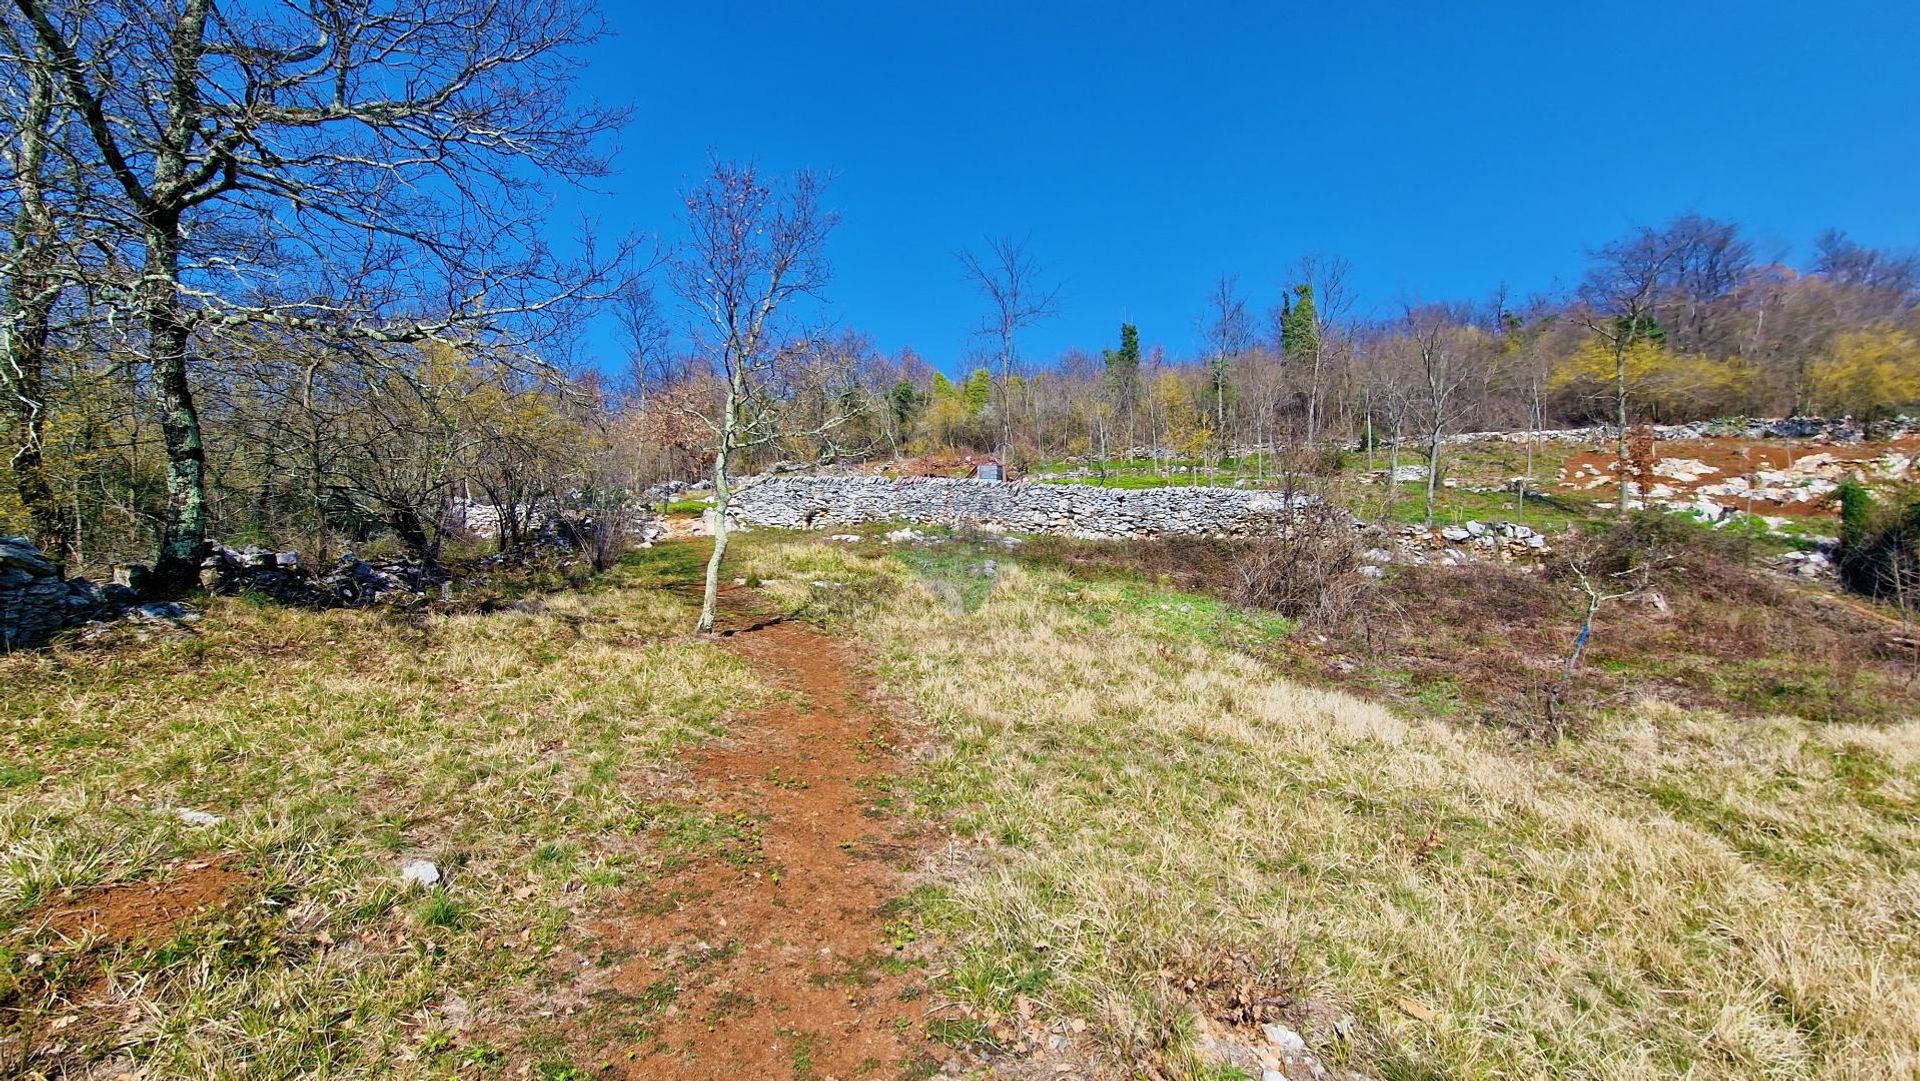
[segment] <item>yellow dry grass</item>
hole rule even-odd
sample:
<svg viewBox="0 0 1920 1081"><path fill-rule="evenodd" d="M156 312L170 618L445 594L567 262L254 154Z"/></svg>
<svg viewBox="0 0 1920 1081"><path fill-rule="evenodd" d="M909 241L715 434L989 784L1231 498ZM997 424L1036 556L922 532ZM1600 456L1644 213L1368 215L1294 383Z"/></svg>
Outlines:
<svg viewBox="0 0 1920 1081"><path fill-rule="evenodd" d="M729 711L756 702L760 691L739 660L690 638L686 606L661 590L614 582L608 589L526 601L495 614L415 618L217 602L191 634L119 642L0 659L0 1073L12 1075L243 1078L462 1076L566 1055L543 1044L545 1021L519 1008L610 895L646 883L681 847L725 841L726 825L674 799L673 750L718 731ZM187 861L218 857L248 880L224 910L184 923L164 940L117 943L61 939L34 914L97 886L169 878ZM405 888L397 870L413 857L437 862L446 879L432 891ZM219 816L216 826L183 823L180 808Z"/></svg>
<svg viewBox="0 0 1920 1081"><path fill-rule="evenodd" d="M1920 726L1824 727L1785 717L1759 723L1649 704L1553 748L1525 747L1502 733L1395 715L1371 703L1278 680L1259 660L1167 630L1122 590L1005 566L986 602L970 613L887 561L876 565L821 546L789 543L762 551L757 569L800 602L810 578L866 583L867 592L811 593L876 644L890 688L915 704L940 737L921 779L921 803L948 816L975 856L945 876L922 912L959 938L946 985L967 1006L1004 1013L1022 993L1058 1012L1091 1016L1119 1053L1175 1074L1204 1072L1191 1050L1191 1014L1206 1008L1205 973L1234 958L1293 995L1291 1012L1320 1058L1378 1077L1778 1078L1907 1079L1920 1076Z"/></svg>

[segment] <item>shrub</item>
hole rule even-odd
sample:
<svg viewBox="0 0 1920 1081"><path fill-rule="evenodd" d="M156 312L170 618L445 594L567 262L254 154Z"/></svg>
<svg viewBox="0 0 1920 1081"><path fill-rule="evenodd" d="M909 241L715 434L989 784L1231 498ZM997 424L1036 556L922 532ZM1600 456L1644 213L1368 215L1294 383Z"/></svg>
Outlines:
<svg viewBox="0 0 1920 1081"><path fill-rule="evenodd" d="M1842 550L1852 549L1865 540L1870 528L1873 505L1871 495L1867 488L1856 479L1849 477L1842 481L1834 495L1841 508L1841 531L1840 538Z"/></svg>
<svg viewBox="0 0 1920 1081"><path fill-rule="evenodd" d="M1876 530L1869 526L1861 526L1861 540L1843 545L1839 568L1844 585L1856 592L1881 600L1893 601L1905 609L1920 598L1920 500L1906 506L1902 512Z"/></svg>
<svg viewBox="0 0 1920 1081"><path fill-rule="evenodd" d="M1272 610L1294 618L1324 626L1341 625L1361 607L1370 585L1361 573L1361 547L1347 514L1324 502L1300 511L1282 535L1250 541L1238 550L1231 565L1232 599L1239 604Z"/></svg>
<svg viewBox="0 0 1920 1081"><path fill-rule="evenodd" d="M1581 559L1587 574L1597 580L1604 578L1624 582L1630 578L1646 588L1683 590L1727 602L1770 605L1777 601L1780 587L1750 570L1748 549L1741 537L1713 530L1684 516L1646 509L1589 533L1582 543L1571 539L1563 546L1582 550ZM1565 563L1550 564L1558 578L1572 575Z"/></svg>

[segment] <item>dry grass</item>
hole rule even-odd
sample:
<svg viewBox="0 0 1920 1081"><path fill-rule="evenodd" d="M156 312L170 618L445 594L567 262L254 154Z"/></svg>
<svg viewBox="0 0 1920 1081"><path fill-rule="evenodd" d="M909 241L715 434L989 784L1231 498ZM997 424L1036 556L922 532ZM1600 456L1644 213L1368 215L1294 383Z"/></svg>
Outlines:
<svg viewBox="0 0 1920 1081"><path fill-rule="evenodd" d="M192 634L0 658L0 1008L0 1073L84 1076L139 1069L146 1078L414 1077L542 1060L543 1021L512 1013L519 997L573 961L555 958L607 891L648 880L676 850L725 833L658 783L675 747L704 737L758 693L737 659L686 638L686 608L660 590L621 584L478 615L390 620L369 612L310 612L218 601ZM224 910L187 921L167 940L122 944L51 937L38 914L102 884L169 878L188 860L218 856L249 881ZM431 892L403 887L396 868L414 856L438 862L447 879ZM214 827L182 823L179 807L222 816Z"/></svg>
<svg viewBox="0 0 1920 1081"><path fill-rule="evenodd" d="M1322 1057L1377 1077L1910 1078L1920 1072L1920 727L1912 720L1876 726L1742 719L1648 701L1551 748L1521 744L1502 731L1443 723L1288 682L1232 646L1173 634L1119 582L1077 581L1034 567L1006 571L977 608L941 604L899 565L797 542L761 553L762 575L855 582L824 601L877 644L891 689L914 701L945 744L925 765L920 803L948 814L973 856L921 899L923 918L958 937L946 986L963 1004L993 1014L1026 994L1056 1012L1091 1017L1118 1053L1175 1077L1203 1072L1190 1053L1192 1015L1245 1019L1211 981L1224 968L1254 975Z"/></svg>

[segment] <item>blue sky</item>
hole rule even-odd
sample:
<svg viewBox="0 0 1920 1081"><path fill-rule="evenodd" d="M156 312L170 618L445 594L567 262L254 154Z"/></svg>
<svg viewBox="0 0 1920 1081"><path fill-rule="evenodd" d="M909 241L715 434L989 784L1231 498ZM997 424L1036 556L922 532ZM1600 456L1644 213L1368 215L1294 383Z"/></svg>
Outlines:
<svg viewBox="0 0 1920 1081"><path fill-rule="evenodd" d="M591 214L609 231L676 232L676 191L699 176L709 150L781 172L807 166L834 175L828 201L844 218L833 240L832 316L891 351L908 344L949 372L966 364L982 305L961 277L953 253L994 233L1023 237L1063 288L1061 316L1022 338L1029 358L1111 344L1123 319L1179 355L1197 345L1196 319L1213 278L1234 272L1259 311L1276 301L1295 259L1314 250L1346 256L1361 309L1387 310L1406 299L1482 298L1503 282L1516 294L1558 288L1578 276L1585 250L1633 225L1691 211L1743 221L1765 255L1796 257L1830 224L1873 246L1920 246L1920 4L1905 2L1268 4L715 2L657 5L604 0L613 36L591 54L583 92L636 107L604 192L563 199L562 214ZM608 328L589 332L586 352L610 361L618 350Z"/></svg>

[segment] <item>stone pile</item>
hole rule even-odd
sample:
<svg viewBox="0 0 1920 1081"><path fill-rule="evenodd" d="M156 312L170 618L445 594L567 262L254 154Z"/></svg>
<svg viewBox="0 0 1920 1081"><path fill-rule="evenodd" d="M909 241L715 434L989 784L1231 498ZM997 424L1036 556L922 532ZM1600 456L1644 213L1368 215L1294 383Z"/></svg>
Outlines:
<svg viewBox="0 0 1920 1081"><path fill-rule="evenodd" d="M1079 485L1008 483L968 479L785 475L754 478L745 483L730 505L730 516L752 525L805 529L883 521L901 521L1037 533L1053 533L1092 539L1127 538L1170 534L1224 536L1272 535L1297 511L1311 502L1310 497L1222 487L1173 487L1130 491Z"/></svg>
<svg viewBox="0 0 1920 1081"><path fill-rule="evenodd" d="M98 591L84 579L64 580L55 564L45 558L29 538L22 536L0 536L0 646L8 651L40 646L60 630L92 619L104 603Z"/></svg>
<svg viewBox="0 0 1920 1081"><path fill-rule="evenodd" d="M254 548L238 551L215 542L213 552L203 564L202 584L212 592L223 594L251 593L293 604L314 608L363 607L379 603L412 602L424 599L429 591L449 579L443 571L414 561L398 560L369 563L348 552L324 570L308 566L297 552Z"/></svg>
<svg viewBox="0 0 1920 1081"><path fill-rule="evenodd" d="M1370 549L1366 557L1371 563L1404 562L1418 565L1434 562L1444 565L1455 565L1475 560L1493 560L1506 563L1533 564L1550 549L1545 535L1524 524L1508 522L1483 522L1475 520L1430 530L1423 526L1403 526L1395 536L1397 555L1382 548Z"/></svg>
<svg viewBox="0 0 1920 1081"><path fill-rule="evenodd" d="M173 604L141 604L136 591L118 582L98 588L86 578L64 578L55 564L44 556L30 539L23 536L0 536L0 652L42 646L62 629L130 614L156 620L192 617L191 608Z"/></svg>

